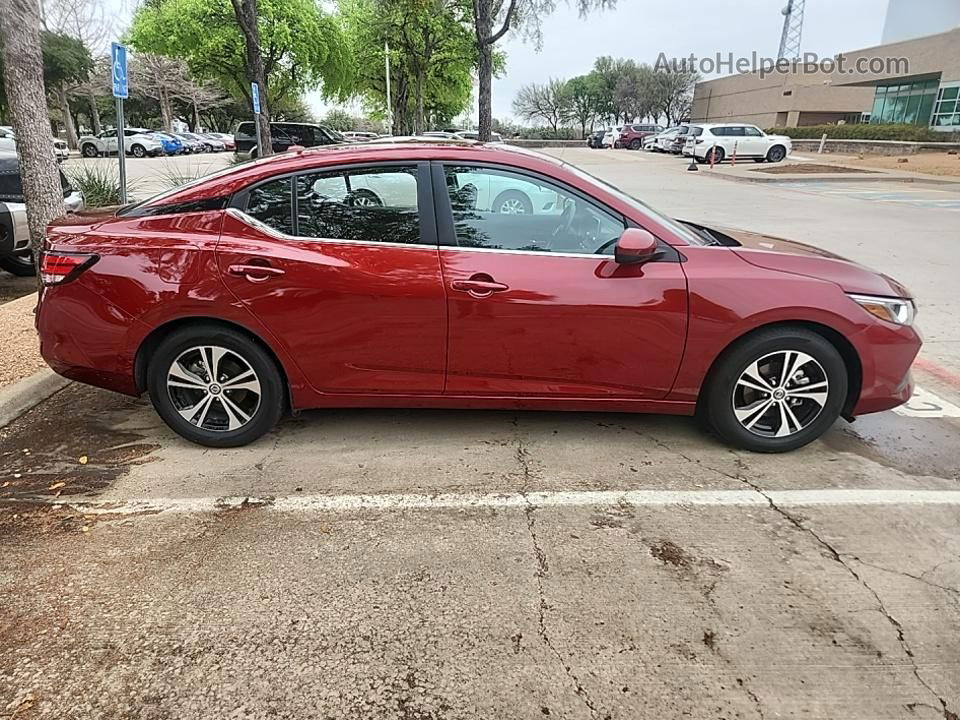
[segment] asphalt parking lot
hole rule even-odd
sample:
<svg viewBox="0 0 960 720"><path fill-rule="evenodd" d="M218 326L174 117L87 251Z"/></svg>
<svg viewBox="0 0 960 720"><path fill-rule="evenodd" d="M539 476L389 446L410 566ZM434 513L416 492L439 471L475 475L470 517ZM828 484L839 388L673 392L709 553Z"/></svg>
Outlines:
<svg viewBox="0 0 960 720"><path fill-rule="evenodd" d="M0 672L0 718L394 718L409 720L468 718L908 718L958 720L960 697L960 311L951 276L959 258L954 210L714 179L671 157L575 149L555 152L678 217L754 229L814 243L885 271L915 289L927 344L916 376L923 391L904 409L837 424L822 440L789 455L770 456L731 451L705 435L691 419L618 414L371 410L311 411L289 419L252 447L220 451L190 445L173 435L142 401L72 385L0 432Z"/></svg>

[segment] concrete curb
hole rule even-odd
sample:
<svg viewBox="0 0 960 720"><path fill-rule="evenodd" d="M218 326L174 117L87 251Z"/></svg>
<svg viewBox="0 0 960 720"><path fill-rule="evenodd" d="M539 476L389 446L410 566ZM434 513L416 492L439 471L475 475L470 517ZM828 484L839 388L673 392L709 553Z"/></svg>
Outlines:
<svg viewBox="0 0 960 720"><path fill-rule="evenodd" d="M933 177L929 179L904 176L888 176L880 174L861 175L855 174L813 174L758 177L711 172L706 172L708 176L722 179L748 183L771 184L805 182L835 182L839 183L862 182L891 182L920 185L958 186L957 181L945 180Z"/></svg>
<svg viewBox="0 0 960 720"><path fill-rule="evenodd" d="M4 427L69 384L70 380L59 375L48 369L40 371L14 384L4 388L0 388L0 428Z"/></svg>

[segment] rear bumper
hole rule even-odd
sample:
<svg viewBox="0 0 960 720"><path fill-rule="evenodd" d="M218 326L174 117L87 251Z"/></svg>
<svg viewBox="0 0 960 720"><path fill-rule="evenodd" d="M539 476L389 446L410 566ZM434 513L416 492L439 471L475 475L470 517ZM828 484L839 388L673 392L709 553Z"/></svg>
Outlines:
<svg viewBox="0 0 960 720"><path fill-rule="evenodd" d="M913 393L914 386L910 369L922 345L922 338L914 328L897 326L878 321L861 332L848 338L854 346L861 360L862 376L860 395L855 403L851 414L855 416L892 409L907 402Z"/></svg>
<svg viewBox="0 0 960 720"><path fill-rule="evenodd" d="M131 336L139 337L146 334L146 327L77 280L61 286L46 287L41 290L35 321L39 336L41 356L54 371L67 378L110 390L134 396L139 394L134 377L135 344L131 344Z"/></svg>

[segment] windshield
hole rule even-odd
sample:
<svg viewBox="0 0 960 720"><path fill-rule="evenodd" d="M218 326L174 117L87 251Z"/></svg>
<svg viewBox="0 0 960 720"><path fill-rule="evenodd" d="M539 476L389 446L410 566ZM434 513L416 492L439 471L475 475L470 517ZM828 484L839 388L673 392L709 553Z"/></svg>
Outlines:
<svg viewBox="0 0 960 720"><path fill-rule="evenodd" d="M602 188L633 208L646 215L670 229L673 233L687 241L691 245L701 246L709 244L706 238L695 232L685 225L656 211L645 203L611 184L573 165L566 163L561 163L563 167L579 177Z"/></svg>

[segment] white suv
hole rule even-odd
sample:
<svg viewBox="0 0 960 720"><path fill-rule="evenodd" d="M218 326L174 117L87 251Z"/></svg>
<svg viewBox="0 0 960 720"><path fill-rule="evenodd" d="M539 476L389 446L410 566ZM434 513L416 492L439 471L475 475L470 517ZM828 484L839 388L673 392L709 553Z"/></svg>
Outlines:
<svg viewBox="0 0 960 720"><path fill-rule="evenodd" d="M735 123L723 124L702 124L691 127L682 153L686 156L694 156L697 160L710 161L713 154L713 162L718 163L735 156L739 159L751 159L757 162L781 162L792 152L791 138L781 135L768 135L754 125Z"/></svg>
<svg viewBox="0 0 960 720"><path fill-rule="evenodd" d="M124 133L124 145L126 154L139 158L164 154L162 140L155 134L149 130L136 128L125 128ZM103 131L97 135L82 136L78 142L81 153L84 157L95 157L106 155L116 154L118 150L117 134L115 129Z"/></svg>

